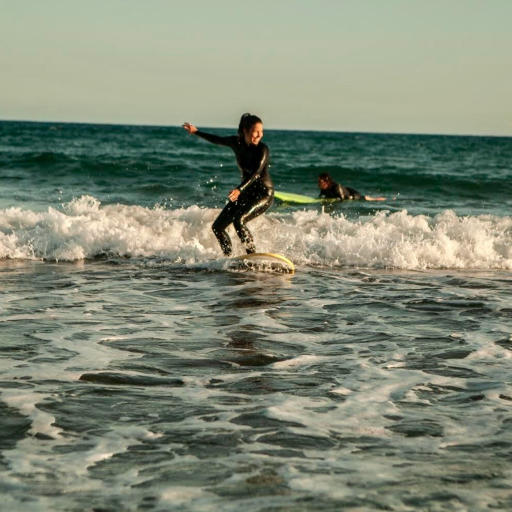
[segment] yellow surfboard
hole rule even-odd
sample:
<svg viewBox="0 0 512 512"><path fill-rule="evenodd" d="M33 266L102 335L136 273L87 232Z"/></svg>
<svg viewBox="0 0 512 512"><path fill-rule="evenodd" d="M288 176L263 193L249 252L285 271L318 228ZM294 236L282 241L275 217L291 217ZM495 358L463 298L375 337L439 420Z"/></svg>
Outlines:
<svg viewBox="0 0 512 512"><path fill-rule="evenodd" d="M275 271L289 273L295 273L295 266L289 259L282 255L271 253L254 253L252 254L245 254L231 258L231 260L255 270L270 271Z"/></svg>

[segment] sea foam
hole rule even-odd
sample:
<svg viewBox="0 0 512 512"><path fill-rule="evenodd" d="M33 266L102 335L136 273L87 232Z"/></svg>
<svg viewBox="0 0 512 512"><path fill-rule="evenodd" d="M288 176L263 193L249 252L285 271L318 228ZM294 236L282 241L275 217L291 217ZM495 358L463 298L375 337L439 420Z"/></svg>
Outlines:
<svg viewBox="0 0 512 512"><path fill-rule="evenodd" d="M259 251L283 253L300 265L308 266L386 268L419 270L428 269L512 269L512 218L487 215L460 217L455 212L447 210L433 217L409 214L406 210L394 213L384 211L354 219L308 210L291 213L272 213L255 219L250 225ZM123 258L159 258L177 265L196 265L206 264L222 257L218 244L210 228L220 210L195 206L177 209L149 208L117 204L103 206L94 197L84 196L68 203L58 210L51 207L45 212L35 212L16 207L0 210L0 259L15 259L71 261L104 256ZM235 253L244 251L230 226Z"/></svg>

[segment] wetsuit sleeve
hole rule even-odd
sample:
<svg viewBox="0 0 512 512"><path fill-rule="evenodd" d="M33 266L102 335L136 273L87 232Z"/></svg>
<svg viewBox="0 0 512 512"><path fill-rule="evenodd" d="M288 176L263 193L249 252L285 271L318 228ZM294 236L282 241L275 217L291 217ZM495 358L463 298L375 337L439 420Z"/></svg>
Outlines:
<svg viewBox="0 0 512 512"><path fill-rule="evenodd" d="M268 165L269 159L269 150L267 146L261 143L262 148L262 152L260 162L258 167L238 188L242 192L250 186L261 174L264 168Z"/></svg>
<svg viewBox="0 0 512 512"><path fill-rule="evenodd" d="M320 193L319 197L321 198L332 199L339 199L341 202L344 199L343 188L342 186L335 182L333 182L330 187L325 190L321 190Z"/></svg>
<svg viewBox="0 0 512 512"><path fill-rule="evenodd" d="M350 199L357 200L364 200L364 196L355 189L351 187L346 187L350 197Z"/></svg>
<svg viewBox="0 0 512 512"><path fill-rule="evenodd" d="M218 145L229 147L233 149L234 144L236 141L236 137L230 136L224 137L199 131L196 131L194 134L206 140L211 143Z"/></svg>

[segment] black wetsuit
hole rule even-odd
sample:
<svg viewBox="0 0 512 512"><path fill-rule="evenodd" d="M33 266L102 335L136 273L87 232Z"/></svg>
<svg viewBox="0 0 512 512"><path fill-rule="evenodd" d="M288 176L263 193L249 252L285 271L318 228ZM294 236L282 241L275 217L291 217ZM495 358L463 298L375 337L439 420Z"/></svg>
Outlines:
<svg viewBox="0 0 512 512"><path fill-rule="evenodd" d="M247 227L246 223L265 212L272 205L274 197L273 184L268 170L269 164L269 150L267 145L261 142L257 146L246 144L245 140L241 140L236 136L222 137L198 131L196 135L214 144L230 147L234 152L242 177L242 182L237 188L241 192L236 202L231 201L224 207L212 226L213 231L218 240L225 255L230 256L232 252L232 244L226 229L232 223L248 254L255 252L254 242L251 234Z"/></svg>
<svg viewBox="0 0 512 512"><path fill-rule="evenodd" d="M347 200L363 200L366 198L352 187L346 187L337 183L332 181L328 189L320 191L320 197L331 198L336 198L342 201Z"/></svg>

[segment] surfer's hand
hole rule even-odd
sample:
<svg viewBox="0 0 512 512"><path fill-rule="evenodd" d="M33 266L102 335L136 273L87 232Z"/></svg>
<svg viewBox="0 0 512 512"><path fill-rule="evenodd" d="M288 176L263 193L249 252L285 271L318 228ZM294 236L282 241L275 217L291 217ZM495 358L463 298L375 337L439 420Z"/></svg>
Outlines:
<svg viewBox="0 0 512 512"><path fill-rule="evenodd" d="M233 189L230 193L228 197L230 200L231 201L235 202L238 198L240 194L240 190L238 189Z"/></svg>
<svg viewBox="0 0 512 512"><path fill-rule="evenodd" d="M185 130L191 134L193 134L197 132L198 130L197 128L189 123L185 122L182 126Z"/></svg>

